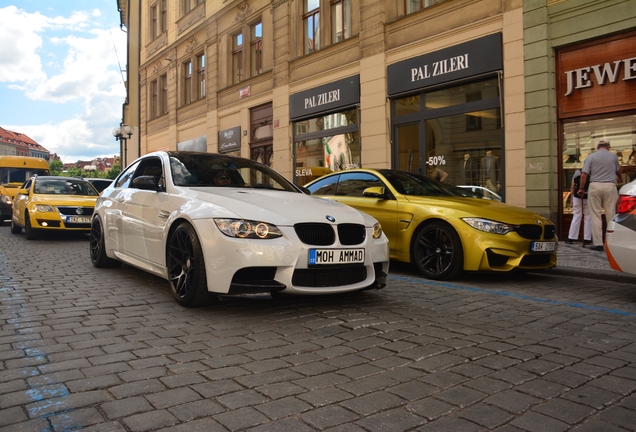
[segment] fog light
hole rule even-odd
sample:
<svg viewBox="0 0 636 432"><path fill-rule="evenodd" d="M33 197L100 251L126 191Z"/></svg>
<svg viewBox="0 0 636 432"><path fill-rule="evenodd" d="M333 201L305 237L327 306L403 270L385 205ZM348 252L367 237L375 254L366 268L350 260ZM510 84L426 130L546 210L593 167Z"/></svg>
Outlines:
<svg viewBox="0 0 636 432"><path fill-rule="evenodd" d="M46 227L47 225L48 227L48 223L46 222L42 222L41 225Z"/></svg>

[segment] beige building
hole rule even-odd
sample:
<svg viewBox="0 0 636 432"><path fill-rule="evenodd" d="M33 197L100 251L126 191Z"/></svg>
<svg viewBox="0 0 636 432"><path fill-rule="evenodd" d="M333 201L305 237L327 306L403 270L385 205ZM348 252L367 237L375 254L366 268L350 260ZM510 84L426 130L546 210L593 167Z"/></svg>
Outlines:
<svg viewBox="0 0 636 432"><path fill-rule="evenodd" d="M119 0L118 6L129 37L128 97L123 114L123 123L136 127L122 161L125 166L138 155L158 150L195 150L235 154L267 163L300 185L326 172L356 167L392 168L425 173L427 166L447 171L449 183L485 185L500 192L508 203L526 207L526 126L524 106L524 33L522 0Z"/></svg>

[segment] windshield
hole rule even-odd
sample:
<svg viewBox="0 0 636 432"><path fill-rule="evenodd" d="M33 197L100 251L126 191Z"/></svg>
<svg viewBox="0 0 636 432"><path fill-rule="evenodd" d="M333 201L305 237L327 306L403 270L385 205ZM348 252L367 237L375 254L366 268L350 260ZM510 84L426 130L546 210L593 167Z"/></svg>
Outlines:
<svg viewBox="0 0 636 432"><path fill-rule="evenodd" d="M280 174L267 166L248 159L209 153L186 152L170 153L170 165L174 183L178 186L231 187L269 189L296 192L300 192L295 186Z"/></svg>
<svg viewBox="0 0 636 432"><path fill-rule="evenodd" d="M41 175L50 175L49 171L44 169L24 168L4 167L6 168L0 168L0 179L2 184L6 185L10 183L13 183L21 185L27 180L35 175L43 176Z"/></svg>
<svg viewBox="0 0 636 432"><path fill-rule="evenodd" d="M70 195L91 196L95 196L99 195L95 188L88 182L80 180L57 178L49 178L45 179L39 178L35 178L34 194L59 195Z"/></svg>
<svg viewBox="0 0 636 432"><path fill-rule="evenodd" d="M420 196L439 196L458 197L463 196L454 188L427 177L412 173L392 170L378 170L384 176L398 192L405 195Z"/></svg>

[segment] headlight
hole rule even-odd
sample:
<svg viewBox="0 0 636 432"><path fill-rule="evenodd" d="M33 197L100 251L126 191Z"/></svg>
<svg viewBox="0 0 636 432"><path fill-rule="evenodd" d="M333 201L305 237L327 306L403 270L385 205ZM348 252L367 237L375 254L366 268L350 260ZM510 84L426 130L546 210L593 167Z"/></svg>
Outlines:
<svg viewBox="0 0 636 432"><path fill-rule="evenodd" d="M229 237L255 239L268 239L282 237L282 232L274 225L263 222L237 219L214 219L215 223L222 233Z"/></svg>
<svg viewBox="0 0 636 432"><path fill-rule="evenodd" d="M54 212L56 211L54 207L50 205L39 204L35 206L35 211L40 212Z"/></svg>
<svg viewBox="0 0 636 432"><path fill-rule="evenodd" d="M382 234L382 228L380 223L378 221L373 227L373 238L376 239L380 238Z"/></svg>
<svg viewBox="0 0 636 432"><path fill-rule="evenodd" d="M11 205L12 204L11 199L9 196L4 195L0 195L0 202L4 203L5 204Z"/></svg>
<svg viewBox="0 0 636 432"><path fill-rule="evenodd" d="M462 218L462 220L474 228L481 231L494 234L499 234L503 235L514 230L514 226L512 225L486 219L478 218Z"/></svg>

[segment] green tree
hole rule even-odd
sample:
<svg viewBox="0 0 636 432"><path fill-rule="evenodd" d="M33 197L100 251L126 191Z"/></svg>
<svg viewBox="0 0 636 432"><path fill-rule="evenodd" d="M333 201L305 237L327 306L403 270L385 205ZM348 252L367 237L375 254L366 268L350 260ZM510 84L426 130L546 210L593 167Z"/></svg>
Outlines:
<svg viewBox="0 0 636 432"><path fill-rule="evenodd" d="M118 165L114 165L113 168L107 171L105 179L106 178L115 180L114 179L120 174L121 170L121 167Z"/></svg>
<svg viewBox="0 0 636 432"><path fill-rule="evenodd" d="M51 175L56 176L61 176L63 171L63 165L62 161L54 160L50 162L49 166L50 172L51 170Z"/></svg>

